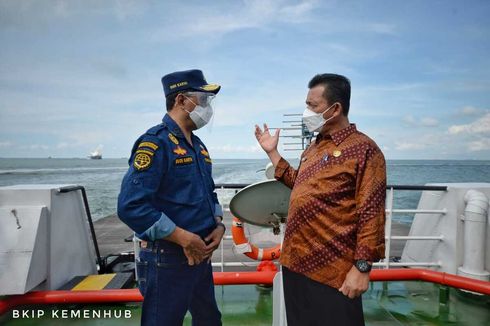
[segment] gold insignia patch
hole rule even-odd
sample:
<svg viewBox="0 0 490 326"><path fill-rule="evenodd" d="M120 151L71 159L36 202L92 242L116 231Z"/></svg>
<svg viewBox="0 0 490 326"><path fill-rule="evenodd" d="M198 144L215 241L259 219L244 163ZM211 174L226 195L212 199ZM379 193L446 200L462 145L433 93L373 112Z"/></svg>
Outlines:
<svg viewBox="0 0 490 326"><path fill-rule="evenodd" d="M169 133L168 136L171 141L175 144L178 145L179 143L179 142L176 138L172 133Z"/></svg>
<svg viewBox="0 0 490 326"><path fill-rule="evenodd" d="M144 153L149 155L151 156L155 155L153 154L155 153L147 150L141 149L137 149L136 152L136 154L140 153Z"/></svg>
<svg viewBox="0 0 490 326"><path fill-rule="evenodd" d="M204 149L202 149L200 153L205 156L208 157L209 157L209 153Z"/></svg>
<svg viewBox="0 0 490 326"><path fill-rule="evenodd" d="M340 150L336 150L333 152L333 156L337 158L337 157L341 156L341 151Z"/></svg>
<svg viewBox="0 0 490 326"><path fill-rule="evenodd" d="M144 170L149 168L152 162L152 155L142 152L140 152L135 156L133 164L135 168L139 171Z"/></svg>
<svg viewBox="0 0 490 326"><path fill-rule="evenodd" d="M200 88L204 90L207 91L214 91L220 87L219 85L215 84L207 84L209 85L205 85Z"/></svg>
<svg viewBox="0 0 490 326"><path fill-rule="evenodd" d="M173 152L178 155L185 155L187 154L187 150L184 149L179 146L177 146L176 150L175 148Z"/></svg>
<svg viewBox="0 0 490 326"><path fill-rule="evenodd" d="M206 157L205 160L205 162L212 164L212 160L210 158Z"/></svg>
<svg viewBox="0 0 490 326"><path fill-rule="evenodd" d="M193 163L193 160L192 156L186 156L188 157L176 158L175 160L175 164L178 165L185 165Z"/></svg>
<svg viewBox="0 0 490 326"><path fill-rule="evenodd" d="M175 88L184 86L188 84L188 82L186 81L182 81L184 82L178 82L180 83L173 84L168 87L171 89L175 89Z"/></svg>
<svg viewBox="0 0 490 326"><path fill-rule="evenodd" d="M150 148L156 151L159 147L159 146L152 142L145 141L145 142L140 143L137 148L146 147Z"/></svg>

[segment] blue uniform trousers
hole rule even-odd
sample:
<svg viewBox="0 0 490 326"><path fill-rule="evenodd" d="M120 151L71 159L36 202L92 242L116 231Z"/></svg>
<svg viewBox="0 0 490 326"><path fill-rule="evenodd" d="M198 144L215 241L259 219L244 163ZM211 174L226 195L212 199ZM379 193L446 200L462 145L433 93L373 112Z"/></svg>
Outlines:
<svg viewBox="0 0 490 326"><path fill-rule="evenodd" d="M215 297L211 263L203 262L199 265L189 266L186 258L181 247L168 241L159 240L154 242L149 242L148 248L142 248L137 262L138 280L139 289L144 298L141 325L146 326L161 325L178 326L182 325L185 314L189 310L192 316L192 325L221 325L221 314L218 309Z"/></svg>

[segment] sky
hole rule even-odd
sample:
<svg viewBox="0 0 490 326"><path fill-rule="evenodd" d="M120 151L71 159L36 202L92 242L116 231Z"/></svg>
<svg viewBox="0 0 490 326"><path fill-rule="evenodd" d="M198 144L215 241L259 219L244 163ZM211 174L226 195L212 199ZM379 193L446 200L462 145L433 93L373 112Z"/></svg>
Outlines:
<svg viewBox="0 0 490 326"><path fill-rule="evenodd" d="M271 127L289 127L283 114L300 114L304 111L308 82L315 74L328 72L345 75L351 80L352 92L349 119L360 130L375 140L388 159L490 159L490 1L299 1L281 0L203 1L50 1L0 0L0 157L85 157L98 146L102 144L104 157L128 157L134 141L149 128L159 123L166 112L161 77L170 72L191 69L202 69L209 83L217 83L223 86L214 103L215 114L212 123L195 133L206 143L212 158L267 158L253 137L254 124L267 122ZM297 158L301 152L286 150L296 148L293 138L281 138L280 151L286 158ZM294 131L283 130L282 135L293 135Z"/></svg>

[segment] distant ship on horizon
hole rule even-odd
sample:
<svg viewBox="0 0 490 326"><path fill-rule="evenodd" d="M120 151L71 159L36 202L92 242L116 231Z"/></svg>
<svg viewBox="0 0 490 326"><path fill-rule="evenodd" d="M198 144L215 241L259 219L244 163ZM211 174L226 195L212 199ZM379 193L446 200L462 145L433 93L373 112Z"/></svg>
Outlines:
<svg viewBox="0 0 490 326"><path fill-rule="evenodd" d="M102 145L100 145L92 152L91 152L88 158L93 159L102 159Z"/></svg>

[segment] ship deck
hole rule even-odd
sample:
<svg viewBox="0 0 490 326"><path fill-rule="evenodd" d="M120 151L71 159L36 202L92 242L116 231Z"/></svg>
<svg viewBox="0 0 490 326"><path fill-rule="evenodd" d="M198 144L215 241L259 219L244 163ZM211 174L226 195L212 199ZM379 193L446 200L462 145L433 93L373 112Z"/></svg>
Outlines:
<svg viewBox="0 0 490 326"><path fill-rule="evenodd" d="M479 325L488 325L490 321L490 296L473 295L456 289L424 282L414 281L410 282L372 282L369 289L363 296L363 307L365 315L366 325ZM138 325L141 314L141 303L127 303L129 304L87 305L61 305L16 307L17 311L28 311L28 313L43 311L43 316L32 318L13 318L12 310L0 318L1 325ZM253 285L228 285L215 287L216 298L221 312L224 325L272 325L273 317L273 302L272 288ZM94 222L101 256L133 250L133 243L123 241L132 235L131 230L118 219L115 214ZM232 249L233 243L230 239L222 242L224 249L224 261L244 262L243 267L227 267L224 271L237 270L254 270L255 266L247 266L247 262L254 261L241 254L235 254ZM69 316L72 311L88 312L89 316L94 312L112 314L112 318L74 318ZM408 235L409 225L397 223L392 224L393 235ZM401 256L404 243L400 241L392 243L391 256ZM223 220L227 226L227 235L231 234L231 214L227 212ZM214 262L222 261L219 249L213 257ZM191 316L187 314L184 325L191 325ZM67 318L61 317L64 312L68 314ZM130 318L124 318L125 314L129 314ZM116 318L118 310L121 317Z"/></svg>
<svg viewBox="0 0 490 326"><path fill-rule="evenodd" d="M133 251L133 242L125 242L124 239L132 236L133 232L114 214L101 219L94 222L94 226L100 251L102 256L124 252ZM233 240L224 240L221 245L223 246L224 257L223 261L228 262L242 262L245 264L240 267L225 267L225 271L244 270L255 270L255 267L247 266L247 263L251 263L255 261L242 254L237 254L233 249ZM411 227L407 224L397 223L392 221L392 235L401 236L407 236ZM395 257L400 257L406 241L396 241L391 243L391 251L390 256ZM231 230L232 216L229 211L225 211L223 221L227 228L225 235L231 236ZM215 251L212 260L214 262L221 262L221 254L219 249ZM216 271L219 268L215 267Z"/></svg>

